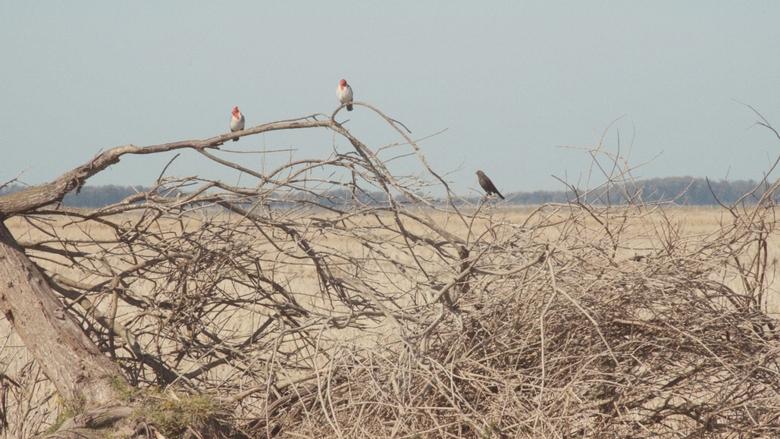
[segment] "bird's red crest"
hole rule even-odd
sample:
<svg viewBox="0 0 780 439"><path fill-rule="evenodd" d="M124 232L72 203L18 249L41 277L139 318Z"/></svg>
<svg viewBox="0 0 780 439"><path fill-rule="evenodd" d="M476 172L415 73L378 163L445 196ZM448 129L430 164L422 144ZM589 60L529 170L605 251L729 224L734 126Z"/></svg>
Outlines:
<svg viewBox="0 0 780 439"><path fill-rule="evenodd" d="M236 106L234 106L232 110L232 114L235 115L241 114L240 113L240 111L238 107Z"/></svg>
<svg viewBox="0 0 780 439"><path fill-rule="evenodd" d="M339 82L339 86L342 88L346 87L347 85L347 81L345 79L341 79Z"/></svg>

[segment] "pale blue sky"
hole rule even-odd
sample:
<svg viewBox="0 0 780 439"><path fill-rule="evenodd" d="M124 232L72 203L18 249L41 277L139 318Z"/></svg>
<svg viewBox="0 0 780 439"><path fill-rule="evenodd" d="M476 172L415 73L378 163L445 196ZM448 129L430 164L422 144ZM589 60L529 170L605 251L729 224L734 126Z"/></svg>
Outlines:
<svg viewBox="0 0 780 439"><path fill-rule="evenodd" d="M625 144L633 137L632 160L638 163L661 154L636 173L640 177L684 175L756 179L780 150L780 144L765 130L751 127L755 116L733 100L750 103L780 126L780 1L700 1L436 2L211 2L7 1L0 2L0 147L0 182L22 173L23 182L44 182L85 161L103 148L129 143L140 145L215 135L226 130L231 105L240 105L249 125L334 110L337 79L345 76L354 87L356 99L373 103L409 126L418 138L448 127L448 131L421 144L432 166L448 175L462 193L476 188L474 169L484 169L504 192L560 188L550 173L575 180L588 168L586 156L559 146L592 146L610 121L625 115L617 125ZM325 156L331 149L332 135L323 132L260 136L229 145L231 149L294 146L296 157ZM130 159L91 180L90 184L146 184L155 178L168 157ZM394 140L393 134L360 109L350 114L350 128L375 146ZM220 175L213 166L189 154L171 169L178 175Z"/></svg>

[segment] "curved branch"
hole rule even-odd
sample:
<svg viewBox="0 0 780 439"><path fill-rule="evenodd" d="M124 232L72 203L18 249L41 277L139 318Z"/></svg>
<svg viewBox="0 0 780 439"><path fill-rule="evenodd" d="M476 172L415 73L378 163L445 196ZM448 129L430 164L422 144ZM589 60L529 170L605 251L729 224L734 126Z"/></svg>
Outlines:
<svg viewBox="0 0 780 439"><path fill-rule="evenodd" d="M112 165L118 163L123 155L130 154L139 155L159 153L183 149L193 149L202 151L206 149L216 149L226 141L250 135L279 130L329 127L333 126L333 122L329 120L318 120L309 118L263 124L249 129L233 133L224 134L201 140L186 140L142 147L131 145L118 146L102 152L86 163L62 175L52 182L9 194L0 197L0 219L24 212L62 200L65 195L73 190L79 190L88 179Z"/></svg>

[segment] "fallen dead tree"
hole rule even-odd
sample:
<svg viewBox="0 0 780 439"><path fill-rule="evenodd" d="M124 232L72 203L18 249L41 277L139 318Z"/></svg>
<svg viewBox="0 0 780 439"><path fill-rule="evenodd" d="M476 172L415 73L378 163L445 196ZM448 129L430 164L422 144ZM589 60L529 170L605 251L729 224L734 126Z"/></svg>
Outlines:
<svg viewBox="0 0 780 439"><path fill-rule="evenodd" d="M126 437L258 437L296 434L311 437L644 437L740 433L771 436L780 430L777 323L765 307L773 269L768 242L774 231L773 185L765 189L757 206L724 206L721 228L707 235L688 235L662 204L645 204L637 194L626 194L627 205L595 207L578 195L568 204L542 206L519 221L508 219L491 201L464 208L426 160L405 127L367 104L354 103L362 111L373 111L402 140L369 149L330 114L279 122L213 138L140 148L130 145L109 150L50 184L0 198L7 228L28 232L3 240L40 273L37 293L52 299L36 333L68 352L98 353L102 369L89 370L104 383L85 393L61 372L84 373L68 364L48 361L38 345L5 349L25 361L9 364L3 413L10 413L4 431L20 437L50 431L53 438L111 433ZM161 176L152 186L116 204L95 210L69 209L52 203L125 155L159 153L186 149L215 165L241 172L241 185L206 178ZM227 139L275 130L328 129L342 142L329 157L288 161L261 173L229 151L217 150ZM390 170L394 159L415 155L418 171L405 177ZM72 321L84 337L62 343L56 332L62 322ZM7 287L3 304L9 326L18 330L17 307ZM448 195L448 205L435 204L425 193L432 184ZM628 172L617 165L604 179L628 178ZM26 346L33 332L16 332ZM317 194L341 193L338 203ZM380 192L384 199L367 202L366 195ZM350 204L343 201L343 192L354 194Z"/></svg>

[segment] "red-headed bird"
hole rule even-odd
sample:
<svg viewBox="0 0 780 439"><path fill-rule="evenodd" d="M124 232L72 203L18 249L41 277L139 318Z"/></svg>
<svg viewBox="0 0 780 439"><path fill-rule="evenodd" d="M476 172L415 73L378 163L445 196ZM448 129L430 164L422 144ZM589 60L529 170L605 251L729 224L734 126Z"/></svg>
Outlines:
<svg viewBox="0 0 780 439"><path fill-rule="evenodd" d="M353 92L351 87L345 79L341 79L338 86L337 91L337 96L341 104L346 104L347 111L352 111L353 107L352 105L353 99Z"/></svg>
<svg viewBox="0 0 780 439"><path fill-rule="evenodd" d="M232 116L230 122L230 128L231 132L240 131L244 129L245 125L245 120L244 116L241 112L237 106L234 106L232 110ZM240 140L237 138L232 139L234 142Z"/></svg>

